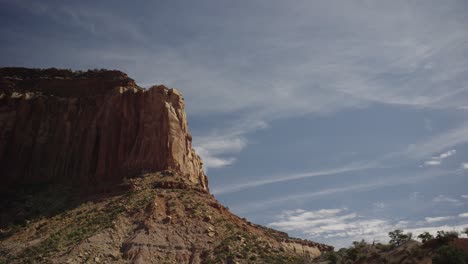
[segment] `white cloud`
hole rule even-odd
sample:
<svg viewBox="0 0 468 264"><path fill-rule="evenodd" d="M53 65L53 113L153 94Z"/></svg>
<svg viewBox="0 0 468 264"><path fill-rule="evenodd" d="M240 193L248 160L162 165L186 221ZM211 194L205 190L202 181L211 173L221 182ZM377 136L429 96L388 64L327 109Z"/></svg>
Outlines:
<svg viewBox="0 0 468 264"><path fill-rule="evenodd" d="M468 218L468 213L463 213L459 214L459 217L464 218Z"/></svg>
<svg viewBox="0 0 468 264"><path fill-rule="evenodd" d="M276 195L275 197L262 200L253 201L247 204L243 204L238 206L234 205L231 206L235 212L242 213L250 212L270 208L273 206L278 206L286 202L294 200L300 200L304 201L324 196L329 196L337 194L341 194L347 192L362 192L392 186L412 184L435 177L446 176L456 172L444 171L430 171L428 172L421 172L418 174L412 174L411 176L393 175L385 178L385 180L380 180L364 183L350 185L345 183L345 186L341 186L333 188L324 189L317 191L311 191L299 194L290 194L283 196Z"/></svg>
<svg viewBox="0 0 468 264"><path fill-rule="evenodd" d="M225 155L241 152L240 151L247 146L247 140L242 137L222 137L216 136L211 138L207 136L200 141L196 141L194 147L197 153L201 156L204 163L204 169L213 168L219 168L224 167L230 165L235 162L236 159L233 157L225 157Z"/></svg>
<svg viewBox="0 0 468 264"><path fill-rule="evenodd" d="M435 153L443 151L445 149L451 148L457 145L467 143L468 141L468 137L465 136L468 134L468 123L463 123L457 127L423 140L419 143L410 145L407 149L402 152L395 153L394 155L404 155L408 157L416 159L421 158L427 158L427 156ZM433 160L441 160L455 154L457 152L452 149L433 158Z"/></svg>
<svg viewBox="0 0 468 264"><path fill-rule="evenodd" d="M324 233L328 231L341 231L345 229L346 225L349 221L354 221L359 216L355 213L349 213L344 209L323 209L315 211L310 211L300 210L300 211L284 213L279 216L280 220L267 225L278 228L285 231L302 230L310 234L315 234Z"/></svg>
<svg viewBox="0 0 468 264"><path fill-rule="evenodd" d="M376 168L388 167L392 163L392 159L404 157L415 159L419 159L456 145L468 142L468 137L465 136L468 134L468 122L454 129L432 137L420 142L417 144L413 144L403 150L391 153L372 161L349 164L337 169L333 169L280 176L276 176L237 184L230 185L212 190L216 194L222 194L235 192L250 188L256 187L268 184L319 176L328 175L334 175L354 171ZM433 166L440 165L442 161L456 154L456 149L449 149L425 162L425 166ZM252 179L259 177L249 177Z"/></svg>
<svg viewBox="0 0 468 264"><path fill-rule="evenodd" d="M202 147L199 147L208 150L212 153L216 154L230 152L238 152L242 150L246 145L247 143L245 139L243 138L227 138L220 137L216 138L209 138L199 143Z"/></svg>
<svg viewBox="0 0 468 264"><path fill-rule="evenodd" d="M426 222L430 223L437 222L446 221L454 218L451 216L442 216L440 217L426 217L424 218Z"/></svg>
<svg viewBox="0 0 468 264"><path fill-rule="evenodd" d="M455 151L457 150L454 149L450 150L446 152L441 154L437 157L434 158L442 159L441 160L449 157L455 154L457 152Z"/></svg>
<svg viewBox="0 0 468 264"><path fill-rule="evenodd" d="M462 203L460 200L443 195L439 195L435 197L431 200L435 203L447 203L452 204L456 206L460 206L463 205L463 201Z"/></svg>
<svg viewBox="0 0 468 264"><path fill-rule="evenodd" d="M436 166L441 164L441 161L439 160L428 160L430 161L426 161L423 163L427 166Z"/></svg>
<svg viewBox="0 0 468 264"><path fill-rule="evenodd" d="M452 149L448 151L440 154L439 156L432 157L431 159L424 162L425 165L428 166L436 166L441 164L443 160L451 156L456 154L456 150L454 149Z"/></svg>
<svg viewBox="0 0 468 264"><path fill-rule="evenodd" d="M238 124L237 124L222 131L215 131L210 135L198 137L194 137L194 147L196 151L202 158L205 170L212 168L221 168L233 164L237 159L231 156L240 152L247 146L248 142L244 135L258 129L262 129L267 127L266 122L255 120L247 120Z"/></svg>
<svg viewBox="0 0 468 264"><path fill-rule="evenodd" d="M386 204L383 202L375 202L374 204L373 202L373 206L378 209L382 209L386 207Z"/></svg>
<svg viewBox="0 0 468 264"><path fill-rule="evenodd" d="M468 169L468 163L462 163L461 166L463 169Z"/></svg>
<svg viewBox="0 0 468 264"><path fill-rule="evenodd" d="M441 153L426 161L419 167L436 167L442 163L446 159L456 154L456 150L451 148L458 145L468 143L468 137L465 136L468 134L468 123L464 123L456 127L447 131L423 139L418 142L409 145L405 148L387 154L374 160L373 162L378 165L385 164L388 166L396 166L406 161L411 161L411 162L422 159L427 159L428 156Z"/></svg>
<svg viewBox="0 0 468 264"><path fill-rule="evenodd" d="M295 209L297 210L289 211L283 211L281 215L279 216L282 218L290 218L296 220L317 219L333 216L337 215L341 212L345 211L345 209L322 209L315 211L308 211L301 209Z"/></svg>
<svg viewBox="0 0 468 264"><path fill-rule="evenodd" d="M428 232L435 236L437 233L437 231L455 231L459 232L463 230L466 226L468 223L464 223L460 224L451 225L431 226L419 226L409 227L405 229L406 232L410 232L413 233L413 237L417 237L420 234L424 232Z"/></svg>
<svg viewBox="0 0 468 264"><path fill-rule="evenodd" d="M298 231L307 236L331 240L338 239L341 246L345 246L346 241L349 243L353 240L358 240L365 239L369 241L376 239L385 239L386 233L394 227L389 221L381 219L366 219L353 212L348 212L348 210L340 208L341 209L323 209L315 211L308 211L302 210L294 213L282 214L277 218L280 219L267 225L285 231Z"/></svg>
<svg viewBox="0 0 468 264"><path fill-rule="evenodd" d="M393 219L371 218L361 216L356 213L343 208L337 209L325 209L310 211L301 209L283 212L277 217L277 221L269 223L268 226L288 232L293 231L302 233L305 236L314 239L328 242L340 247L349 245L353 241L360 241L360 240L385 242L389 240L388 236L388 232L396 229L402 229L406 232L412 232L414 238L425 231L435 235L438 230L452 231L450 230L458 231L463 230L467 223L460 223L453 225L425 226L428 224L450 220L455 218L455 216L432 217L426 217L425 221L391 220ZM460 217L468 217L468 213L460 214Z"/></svg>
<svg viewBox="0 0 468 264"><path fill-rule="evenodd" d="M55 17L65 26L69 24L95 34L104 34L110 39L120 37L143 40L151 45L141 47L132 42L118 48L100 45L76 50L77 57L82 58L84 54L90 64L105 64L127 69L143 83L154 83L156 77L167 81L169 85L181 88L190 103L191 113L238 112L247 109L266 114L268 120L281 116L338 111L351 107L361 107L373 102L421 107L446 108L461 108L466 106L467 96L465 92L467 61L458 59L467 52L465 28L466 18L459 14L463 9L454 4L441 3L436 1L424 6L404 1L395 1L384 5L351 1L342 4L338 9L334 3L301 1L292 6L276 0L266 5L238 6L243 12L242 18L232 12L218 6L221 20L206 14L207 8L202 4L187 5L177 9L177 15L163 8L158 16L148 17L144 24L134 18L131 12L120 12L116 15L103 8L66 3L58 5L42 4L38 10L47 10L39 14ZM173 30L162 39L158 33L167 31L167 25L159 22L172 16L179 15L178 20L170 25L179 30ZM9 1L37 14L36 2L32 1ZM155 10L154 4L145 4L143 10ZM191 39L184 36L185 30L196 33ZM323 25L319 30L311 25ZM135 50L129 51L129 46Z"/></svg>
<svg viewBox="0 0 468 264"><path fill-rule="evenodd" d="M327 229L323 226L341 225L340 224L349 219L353 219L357 217L357 213L343 214L339 216L336 214L338 214L344 211L343 209L322 209L318 211L308 211L300 213L287 215L288 216L282 216L282 220L268 224L281 229L282 230L289 231L301 229L318 227L321 229Z"/></svg>
<svg viewBox="0 0 468 264"><path fill-rule="evenodd" d="M206 138L206 142L197 143L194 147L197 153L201 156L204 163L204 169L215 168L219 168L224 167L230 165L235 162L236 159L233 157L223 157L217 155L224 155L229 154L236 153L240 151L246 146L247 142L245 138L222 138L219 137L215 138L210 139Z"/></svg>
<svg viewBox="0 0 468 264"><path fill-rule="evenodd" d="M204 15L207 9L201 4L186 5L176 10L179 19L171 25L178 29L163 37L158 34L168 30L163 22L172 18L170 10L147 18L144 24L134 19L134 14L120 10L117 15L105 8L98 8L84 4L62 3L58 5L32 1L8 1L37 15L49 16L65 28L80 28L94 36L102 34L105 39L118 39L110 45L80 46L67 44L67 38L49 43L55 57L43 52L27 59L27 64L58 64L55 58L66 57L65 66L82 67L93 66L120 68L142 83L163 83L183 90L189 113L197 116L215 113L236 113L243 119L255 113L255 119L268 121L293 116L329 113L351 108L361 108L375 103L441 109L463 109L467 107L468 95L466 91L468 62L460 59L468 50L465 44L468 39L465 30L466 18L456 5L434 1L424 6L397 0L385 5L350 1L337 8L334 3L301 1L292 6L279 1L248 8L239 5L244 14L241 18L227 9L219 8L221 19L213 23L213 17ZM413 150L408 150L408 154L422 158L457 144L467 142L465 125ZM230 150L216 154L206 146L201 152L207 168L228 166L236 161ZM48 36L28 34L21 43L46 43ZM201 138L232 141L237 139L217 134L206 133ZM9 39L16 39L21 30L11 30L3 36ZM190 39L180 32L196 32ZM148 4L141 10L152 10L156 6ZM428 161L428 166L439 165L438 161ZM425 120L426 129L432 129L430 122ZM316 23L324 26L319 29L313 28ZM203 148L205 143L200 141L198 147ZM262 12L265 7L270 12Z"/></svg>
<svg viewBox="0 0 468 264"><path fill-rule="evenodd" d="M468 195L461 195L461 198L466 199L468 199Z"/></svg>
<svg viewBox="0 0 468 264"><path fill-rule="evenodd" d="M236 158L232 157L225 158L219 157L217 157L211 154L209 150L207 150L202 147L197 147L196 149L197 153L201 158L202 156L203 166L206 172L207 172L209 168L220 168L228 166L232 164L236 161Z"/></svg>

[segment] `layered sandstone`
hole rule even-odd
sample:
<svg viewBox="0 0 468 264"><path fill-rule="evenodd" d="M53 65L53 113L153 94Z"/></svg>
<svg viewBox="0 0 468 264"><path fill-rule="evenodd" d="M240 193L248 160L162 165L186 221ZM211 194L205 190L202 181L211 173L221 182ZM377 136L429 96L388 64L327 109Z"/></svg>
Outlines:
<svg viewBox="0 0 468 264"><path fill-rule="evenodd" d="M0 177L3 184L58 182L70 182L93 186L104 186L114 182L119 182L125 177L156 171L172 170L207 192L207 179L203 171L201 159L194 151L191 145L192 138L188 129L183 97L177 90L155 85L149 89L142 89L124 73L117 71L98 70L83 72L52 69L43 70L20 68L0 68Z"/></svg>
<svg viewBox="0 0 468 264"><path fill-rule="evenodd" d="M183 97L178 91L161 86L143 89L125 74L118 71L97 70L82 72L52 69L0 68L0 179L3 187L0 193L0 263L82 263L92 261L99 263L184 263L188 264L219 263L305 263L334 247L290 237L285 233L251 223L234 215L208 192L207 179L203 171L201 161L192 148L184 107ZM101 188L109 187L113 192L86 192L63 183L72 183ZM38 189L35 183L48 183L45 189L41 184ZM112 183L121 183L118 188L112 188Z"/></svg>

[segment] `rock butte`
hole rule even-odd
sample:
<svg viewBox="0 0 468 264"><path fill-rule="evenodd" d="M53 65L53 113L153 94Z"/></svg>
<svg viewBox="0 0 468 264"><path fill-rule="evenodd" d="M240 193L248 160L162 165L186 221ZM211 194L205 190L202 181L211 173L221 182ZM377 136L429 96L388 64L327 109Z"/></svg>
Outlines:
<svg viewBox="0 0 468 264"><path fill-rule="evenodd" d="M304 259L312 259L334 247L310 241L292 238L285 233L251 223L234 215L209 194L208 181L203 171L201 158L193 151L192 140L187 124L183 97L177 90L158 85L144 90L125 74L119 71L96 70L81 72L54 69L0 68L0 178L2 185L0 204L0 263L83 263L86 259L107 263L292 263L304 263ZM37 193L24 191L29 185L47 187ZM84 188L73 188L81 184ZM18 223L20 227L10 228Z"/></svg>
<svg viewBox="0 0 468 264"><path fill-rule="evenodd" d="M203 172L201 159L194 151L191 145L192 138L188 129L183 97L177 90L155 85L147 90L139 87L125 74L119 71L101 71L73 72L66 70L49 69L45 70L20 68L1 68L0 73L0 176L3 184L50 182L72 182L92 186L105 186L112 182L119 182L125 177L153 171L172 170L200 186L204 190L208 190L207 178Z"/></svg>

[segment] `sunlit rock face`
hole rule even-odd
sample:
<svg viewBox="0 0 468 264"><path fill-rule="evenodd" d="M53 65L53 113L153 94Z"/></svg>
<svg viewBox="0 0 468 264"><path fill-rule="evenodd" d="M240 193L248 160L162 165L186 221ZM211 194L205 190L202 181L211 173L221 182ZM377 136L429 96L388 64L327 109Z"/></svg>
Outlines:
<svg viewBox="0 0 468 264"><path fill-rule="evenodd" d="M201 159L194 151L191 144L192 139L187 124L183 97L177 90L155 85L149 89L142 89L124 73L117 71L98 70L83 72L75 72L68 70L49 69L45 70L20 68L0 68L0 177L4 184L58 182L83 184L90 186L98 186L119 182L124 178L154 171L172 170L207 191L207 178L203 172Z"/></svg>

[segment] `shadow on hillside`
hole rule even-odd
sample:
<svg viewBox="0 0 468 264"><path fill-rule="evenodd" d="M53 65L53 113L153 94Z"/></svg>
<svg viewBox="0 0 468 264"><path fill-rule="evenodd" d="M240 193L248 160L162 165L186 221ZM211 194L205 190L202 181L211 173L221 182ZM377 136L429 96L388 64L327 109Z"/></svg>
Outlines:
<svg viewBox="0 0 468 264"><path fill-rule="evenodd" d="M76 185L56 184L47 184L32 184L24 185L4 186L0 187L0 240L7 238L14 234L17 230L25 226L29 223L40 219L52 217L68 210L73 209L87 202L96 201L121 194L128 190L128 186L121 184L115 185L110 188L103 189L94 187L92 188Z"/></svg>

